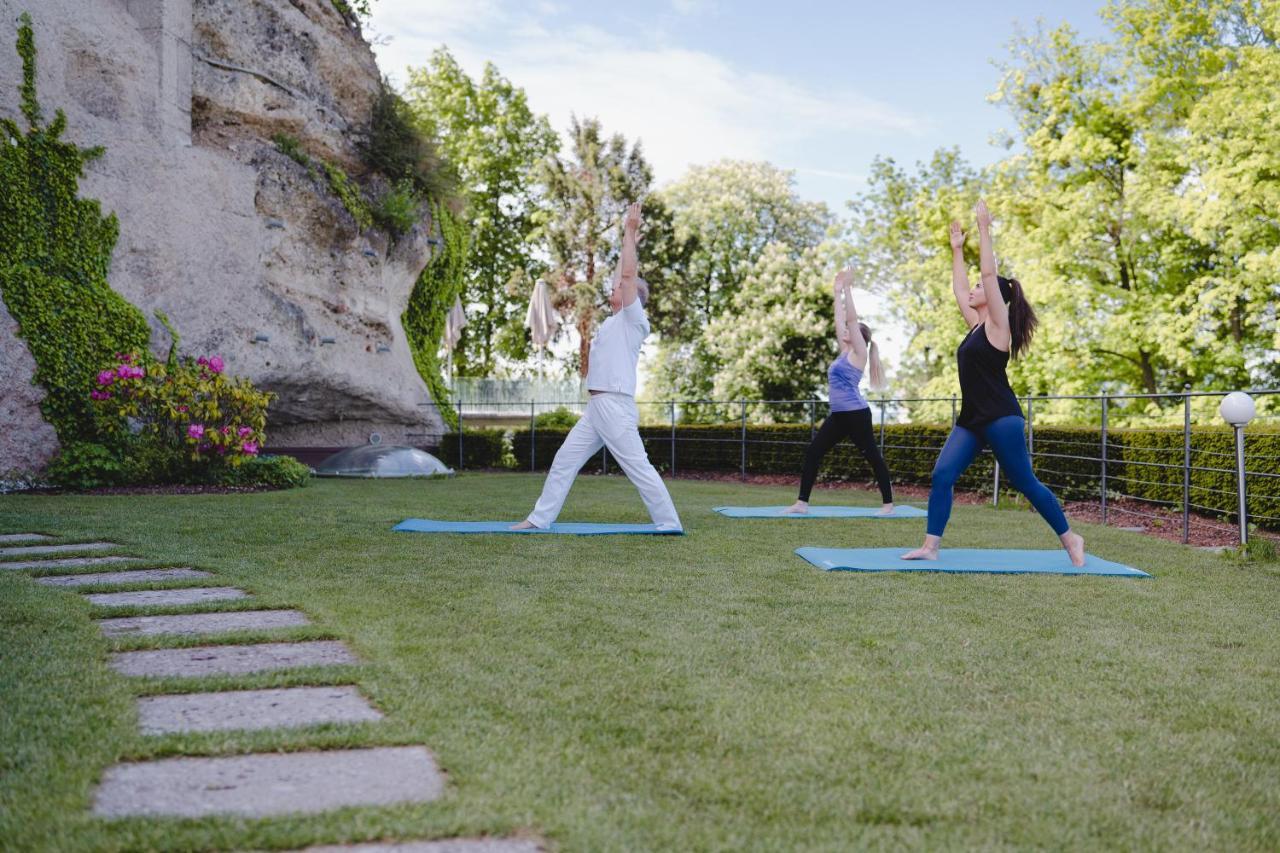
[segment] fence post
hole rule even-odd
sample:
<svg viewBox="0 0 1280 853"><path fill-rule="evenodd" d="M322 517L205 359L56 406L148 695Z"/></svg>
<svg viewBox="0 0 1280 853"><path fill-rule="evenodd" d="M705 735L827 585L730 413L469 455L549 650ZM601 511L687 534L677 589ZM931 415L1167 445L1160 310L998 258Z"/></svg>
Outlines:
<svg viewBox="0 0 1280 853"><path fill-rule="evenodd" d="M999 492L999 481L1000 467L998 459L994 459L994 450L993 453L993 506L998 506Z"/></svg>
<svg viewBox="0 0 1280 853"><path fill-rule="evenodd" d="M463 470L463 440L464 426L461 400L457 401L458 429L458 470Z"/></svg>
<svg viewBox="0 0 1280 853"><path fill-rule="evenodd" d="M1033 463L1034 449L1034 436L1033 413L1033 398L1028 394L1027 401L1027 435L1028 453Z"/></svg>
<svg viewBox="0 0 1280 853"><path fill-rule="evenodd" d="M810 441L812 441L815 436L816 426L816 400L809 400Z"/></svg>
<svg viewBox="0 0 1280 853"><path fill-rule="evenodd" d="M1101 433L1101 467L1100 492L1102 523L1107 524L1108 515L1106 482L1107 476L1107 436L1109 400L1105 393L1102 398Z"/></svg>
<svg viewBox="0 0 1280 853"><path fill-rule="evenodd" d="M670 460L670 474L674 476L676 469L676 423L675 404L672 400L670 403L670 419L671 437Z"/></svg>
<svg viewBox="0 0 1280 853"><path fill-rule="evenodd" d="M1189 497L1190 489L1191 443L1191 404L1189 392L1189 386L1185 386L1184 391L1184 459L1183 482L1182 535L1182 543L1186 545L1189 541L1189 514L1190 504Z"/></svg>
<svg viewBox="0 0 1280 853"><path fill-rule="evenodd" d="M953 395L951 399L951 425L953 429L957 421L957 398Z"/></svg>
<svg viewBox="0 0 1280 853"><path fill-rule="evenodd" d="M740 402L741 408L741 479L746 482L746 400Z"/></svg>
<svg viewBox="0 0 1280 853"><path fill-rule="evenodd" d="M530 439L531 445L530 449L531 463L530 472L536 472L536 430L535 403L531 399L530 404Z"/></svg>
<svg viewBox="0 0 1280 853"><path fill-rule="evenodd" d="M1239 526L1240 532L1240 543L1243 547L1248 544L1248 533L1245 454L1243 425L1233 425L1236 442Z"/></svg>

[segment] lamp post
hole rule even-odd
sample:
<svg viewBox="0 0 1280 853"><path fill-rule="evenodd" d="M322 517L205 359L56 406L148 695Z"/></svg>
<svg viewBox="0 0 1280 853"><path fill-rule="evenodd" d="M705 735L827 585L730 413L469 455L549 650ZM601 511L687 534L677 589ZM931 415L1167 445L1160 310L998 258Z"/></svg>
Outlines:
<svg viewBox="0 0 1280 853"><path fill-rule="evenodd" d="M1241 545L1247 545L1248 537L1245 458L1243 429L1256 413L1254 401L1247 393L1237 391L1227 394L1220 405L1219 412L1223 419L1234 428L1235 435L1238 493L1238 510Z"/></svg>

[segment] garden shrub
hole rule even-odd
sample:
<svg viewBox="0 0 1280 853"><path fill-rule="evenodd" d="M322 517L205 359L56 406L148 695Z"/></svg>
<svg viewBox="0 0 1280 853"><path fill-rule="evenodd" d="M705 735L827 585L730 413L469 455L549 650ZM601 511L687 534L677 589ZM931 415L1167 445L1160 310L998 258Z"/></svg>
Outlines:
<svg viewBox="0 0 1280 853"><path fill-rule="evenodd" d="M478 428L480 429L465 429L462 435L462 469L488 469L506 467L508 454L506 432L500 429ZM438 455L443 463L457 470L459 463L458 432L450 432L442 436Z"/></svg>
<svg viewBox="0 0 1280 853"><path fill-rule="evenodd" d="M572 412L567 408L562 406L553 410L537 414L533 419L535 427L539 429L548 428L555 428L570 429L579 422L580 416Z"/></svg>
<svg viewBox="0 0 1280 853"><path fill-rule="evenodd" d="M1108 430L1107 493L1182 506L1183 430ZM1035 472L1063 501L1099 499L1102 465L1100 460L1101 432L1098 428L1033 427ZM1197 427L1192 432L1192 466L1224 471L1191 470L1190 499L1195 509L1233 517L1236 507L1233 431L1227 428ZM676 425L676 471L738 472L742 465L741 423ZM889 424L885 426L885 457L895 482L928 486L937 456L950 431L950 425ZM809 425L747 425L747 473L799 476L811 434ZM512 431L511 446L516 469L546 471L569 430L564 427L538 426L532 436L528 427ZM818 480L869 483L875 479L870 467L851 443L845 441L825 455ZM1280 476L1250 476L1247 495L1250 515L1274 528L1280 515ZM1251 472L1280 475L1280 435L1246 432L1246 452ZM651 462L662 472L671 470L671 426L641 426L640 433ZM993 480L993 456L984 452L957 483L960 489L990 494ZM585 471L601 470L599 453L584 466ZM1002 489L1012 488L1002 476Z"/></svg>
<svg viewBox="0 0 1280 853"><path fill-rule="evenodd" d="M306 486L309 482L311 474L310 468L293 457L280 455L271 455L247 459L237 466L226 468L221 474L221 482L226 485L278 489L286 489Z"/></svg>

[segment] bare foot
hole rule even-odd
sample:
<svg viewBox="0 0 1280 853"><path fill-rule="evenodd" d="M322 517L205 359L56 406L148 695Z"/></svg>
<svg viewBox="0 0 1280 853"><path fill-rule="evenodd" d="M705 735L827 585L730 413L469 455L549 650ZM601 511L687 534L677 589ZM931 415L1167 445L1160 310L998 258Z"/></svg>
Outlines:
<svg viewBox="0 0 1280 853"><path fill-rule="evenodd" d="M900 559L907 560L937 560L938 556L938 551L937 547L923 546L906 554L901 555Z"/></svg>
<svg viewBox="0 0 1280 853"><path fill-rule="evenodd" d="M782 512L785 514L807 514L809 510L808 502L800 500L797 500L795 503Z"/></svg>
<svg viewBox="0 0 1280 853"><path fill-rule="evenodd" d="M533 529L536 526L526 519L519 523L511 526L507 529L514 531Z"/></svg>
<svg viewBox="0 0 1280 853"><path fill-rule="evenodd" d="M1069 530L1060 537L1061 541L1069 556L1073 566L1082 568L1085 564L1085 544L1082 536Z"/></svg>
<svg viewBox="0 0 1280 853"><path fill-rule="evenodd" d="M895 509L894 503L890 502L883 505L881 509L874 514L878 516L885 516L892 515Z"/></svg>

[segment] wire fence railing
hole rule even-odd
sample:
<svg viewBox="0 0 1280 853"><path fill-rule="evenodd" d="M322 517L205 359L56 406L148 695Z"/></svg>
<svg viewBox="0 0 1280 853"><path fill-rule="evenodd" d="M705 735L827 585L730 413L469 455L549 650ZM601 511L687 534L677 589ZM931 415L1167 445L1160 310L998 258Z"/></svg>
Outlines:
<svg viewBox="0 0 1280 853"><path fill-rule="evenodd" d="M1237 526L1246 535L1248 522L1271 531L1280 530L1280 389L1250 389L1258 414L1239 436L1217 414L1224 393L1187 391L1156 394L1039 395L1020 398L1026 420L1026 440L1036 475L1063 500L1097 504L1103 523L1128 517L1179 523L1184 543L1197 525ZM699 471L737 472L744 480L751 474L799 474L804 452L828 409L824 400L711 400L637 401L641 434L653 464L669 475ZM501 466L533 471L546 470L574 418L585 410L585 397L565 395L567 399L459 401L450 408L462 429L437 436L435 446L447 463L460 469ZM934 461L960 411L956 397L871 397L877 439L897 482L927 485ZM821 473L827 480L870 480L870 469L850 444L829 452ZM998 463L986 451L957 486L1000 500L1002 483ZM588 467L607 473L618 470L606 450ZM468 451L468 443L483 442L489 452Z"/></svg>

